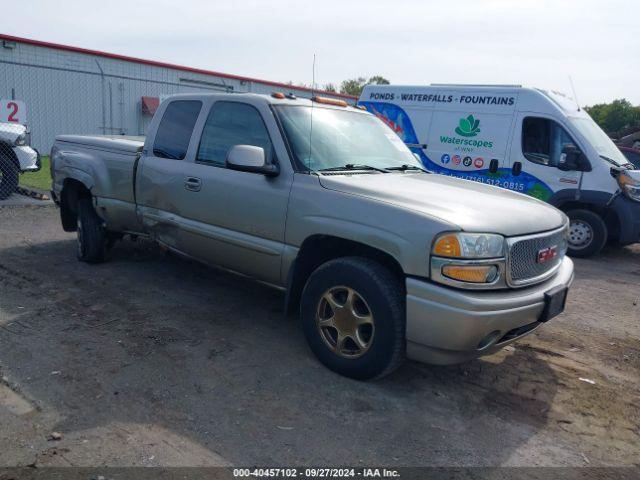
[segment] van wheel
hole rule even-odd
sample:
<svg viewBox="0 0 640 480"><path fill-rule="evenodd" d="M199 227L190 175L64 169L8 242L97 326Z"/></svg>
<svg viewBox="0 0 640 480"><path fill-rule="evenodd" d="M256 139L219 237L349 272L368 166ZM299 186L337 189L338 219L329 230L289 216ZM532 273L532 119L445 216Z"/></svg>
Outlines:
<svg viewBox="0 0 640 480"><path fill-rule="evenodd" d="M607 242L608 233L606 225L602 218L597 214L588 210L578 209L567 212L570 222L568 245L568 253L570 256L583 258L598 254Z"/></svg>
<svg viewBox="0 0 640 480"><path fill-rule="evenodd" d="M303 290L301 302L301 317L305 336L313 352L326 367L342 375L361 380L383 377L397 368L404 361L406 347L405 332L405 305L404 290L400 281L383 266L369 259L356 257L346 257L329 261L319 267L312 273Z"/></svg>
<svg viewBox="0 0 640 480"><path fill-rule="evenodd" d="M107 245L107 233L103 225L103 220L98 216L93 207L91 199L84 198L79 200L78 205L77 235L78 259L88 263L99 263L105 260Z"/></svg>
<svg viewBox="0 0 640 480"><path fill-rule="evenodd" d="M6 157L7 156L0 155L0 200L5 200L15 192L18 186L19 180L19 170L15 163L11 159Z"/></svg>

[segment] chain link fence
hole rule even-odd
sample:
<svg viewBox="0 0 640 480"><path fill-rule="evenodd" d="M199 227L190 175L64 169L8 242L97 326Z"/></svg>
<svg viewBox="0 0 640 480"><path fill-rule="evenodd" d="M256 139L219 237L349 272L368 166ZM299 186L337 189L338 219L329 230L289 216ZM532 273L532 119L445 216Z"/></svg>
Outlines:
<svg viewBox="0 0 640 480"><path fill-rule="evenodd" d="M16 191L19 178L26 185L24 173L33 169L36 159L35 149L41 152L44 166L56 136L62 134L144 136L160 101L167 96L179 93L254 93L269 94L274 91L281 91L309 98L314 92L307 88L192 68L127 57L101 52L94 52L80 48L49 44L33 40L9 38L0 34L0 179L0 200L5 199ZM41 190L50 190L43 180L39 186ZM45 170L41 170L41 177L46 177ZM327 92L327 96L341 96ZM27 127L30 133L23 130Z"/></svg>

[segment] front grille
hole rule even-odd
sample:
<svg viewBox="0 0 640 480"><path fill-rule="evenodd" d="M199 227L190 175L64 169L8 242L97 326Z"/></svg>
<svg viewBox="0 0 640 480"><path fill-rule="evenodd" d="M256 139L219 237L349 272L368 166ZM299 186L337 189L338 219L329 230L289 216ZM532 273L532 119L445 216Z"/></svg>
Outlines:
<svg viewBox="0 0 640 480"><path fill-rule="evenodd" d="M510 240L509 259L509 283L513 286L520 286L526 284L535 282L536 279L544 279L545 275L556 269L562 260L566 250L565 229L560 229L555 231L537 235L524 237L520 239L516 238ZM540 252L547 248L556 246L557 252L557 256L550 260L540 263L538 260Z"/></svg>

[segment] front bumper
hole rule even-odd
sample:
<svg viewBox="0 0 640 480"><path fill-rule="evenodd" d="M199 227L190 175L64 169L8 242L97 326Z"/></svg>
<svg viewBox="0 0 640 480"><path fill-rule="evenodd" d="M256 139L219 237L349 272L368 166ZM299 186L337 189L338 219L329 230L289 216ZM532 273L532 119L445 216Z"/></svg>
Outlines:
<svg viewBox="0 0 640 480"><path fill-rule="evenodd" d="M407 297L407 356L412 359L433 364L454 364L492 353L538 328L542 323L538 321L545 305L544 294L556 286L570 286L574 277L573 261L565 256L556 275L543 283L523 289L490 291L468 291L455 289L412 278L406 279ZM486 343L489 334L492 341Z"/></svg>
<svg viewBox="0 0 640 480"><path fill-rule="evenodd" d="M619 220L620 230L618 241L621 245L625 245L640 242L640 202L634 201L622 195L618 195L613 202L611 207L616 213Z"/></svg>
<svg viewBox="0 0 640 480"><path fill-rule="evenodd" d="M41 166L41 161L39 153L34 149L28 146L15 146L13 150L18 160L20 167L21 172L35 172L40 170Z"/></svg>

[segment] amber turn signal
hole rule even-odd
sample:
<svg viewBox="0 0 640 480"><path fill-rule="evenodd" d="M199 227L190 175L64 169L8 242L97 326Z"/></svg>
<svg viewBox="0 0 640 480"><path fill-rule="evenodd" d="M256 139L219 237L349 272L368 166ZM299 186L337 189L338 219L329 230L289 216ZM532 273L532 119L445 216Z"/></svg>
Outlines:
<svg viewBox="0 0 640 480"><path fill-rule="evenodd" d="M455 234L448 234L438 238L433 247L433 254L444 257L461 257L461 246L459 240Z"/></svg>
<svg viewBox="0 0 640 480"><path fill-rule="evenodd" d="M481 266L475 265L446 265L442 267L442 274L447 277L459 281L473 283L491 283L496 279L498 271L496 265L485 265Z"/></svg>

